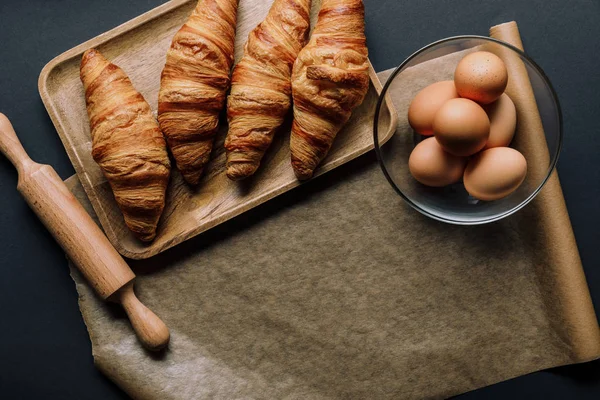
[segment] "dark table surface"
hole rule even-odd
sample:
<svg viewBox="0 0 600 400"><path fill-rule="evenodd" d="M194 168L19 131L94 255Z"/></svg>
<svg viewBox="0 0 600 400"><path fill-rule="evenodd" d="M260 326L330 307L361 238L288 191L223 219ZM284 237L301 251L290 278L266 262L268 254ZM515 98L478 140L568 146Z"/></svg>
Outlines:
<svg viewBox="0 0 600 400"><path fill-rule="evenodd" d="M377 71L394 67L415 50L440 38L462 34L487 35L490 26L511 20L518 21L526 50L544 69L558 92L564 115L565 140L558 166L564 192L595 307L600 310L600 255L597 228L600 224L600 155L600 102L600 1L592 0L429 1L365 0L367 32L371 59ZM89 338L78 309L76 291L69 276L65 256L16 191L17 174L5 158L0 157L0 382L0 399L126 399L126 395L94 368ZM73 174L73 169L38 94L37 80L42 67L58 54L164 2L159 0L0 0L0 111L8 115L33 160L52 165L64 179ZM535 373L462 395L463 399L488 398L600 398L600 361Z"/></svg>

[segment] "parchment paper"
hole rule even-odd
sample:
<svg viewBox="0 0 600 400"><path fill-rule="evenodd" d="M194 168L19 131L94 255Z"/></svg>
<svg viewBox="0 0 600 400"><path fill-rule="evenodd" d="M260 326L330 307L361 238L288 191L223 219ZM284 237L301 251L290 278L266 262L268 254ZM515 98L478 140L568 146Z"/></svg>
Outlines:
<svg viewBox="0 0 600 400"><path fill-rule="evenodd" d="M70 268L80 296L80 308L89 331L96 365L132 397L148 399L378 399L443 398L541 369L599 358L600 334L558 182L543 189L544 196L561 198L551 209L537 199L525 209L497 223L473 227L455 226L433 221L410 209L385 181L372 152L169 251L151 259L130 263L138 275L137 292L141 300L160 315L172 331L169 350L159 355L148 353L139 345L123 312L118 307L102 303L74 268ZM67 183L93 216L92 210L78 181L73 176ZM456 63L455 55L413 67L423 69ZM393 92L391 97L399 109L413 94ZM558 214L564 224L559 229L549 228ZM401 114L399 129L406 128L406 116ZM390 74L381 72L382 82Z"/></svg>

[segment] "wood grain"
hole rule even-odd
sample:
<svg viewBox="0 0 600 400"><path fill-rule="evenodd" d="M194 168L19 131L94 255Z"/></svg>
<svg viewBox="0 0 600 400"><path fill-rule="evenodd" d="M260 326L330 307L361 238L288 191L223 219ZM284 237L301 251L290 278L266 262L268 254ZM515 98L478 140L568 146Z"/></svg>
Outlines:
<svg viewBox="0 0 600 400"><path fill-rule="evenodd" d="M142 344L150 350L159 350L169 343L169 330L163 322L137 299L133 290L134 273L92 219L51 166L39 164L31 160L23 148L9 120L0 112L0 152L5 154L18 171L18 183L17 188L29 205L72 261L79 269L102 299L122 303Z"/></svg>
<svg viewBox="0 0 600 400"><path fill-rule="evenodd" d="M95 47L127 73L136 88L156 112L160 75L172 37L186 19L196 4L196 0L175 0L158 7L110 31L92 39L60 55L45 66L40 75L39 90L44 103L87 194L109 239L121 254L134 259L148 258L246 211L299 185L290 164L289 143L289 125L285 126L275 139L256 175L244 182L231 182L224 173L226 160L223 144L227 131L225 120L216 139L211 161L200 184L194 189L185 184L178 171L172 173L165 209L159 225L156 239L150 244L142 243L127 229L107 182L91 155L91 139L82 86L79 77L80 57L87 48ZM355 110L347 126L339 133L329 154L314 176L321 175L373 149L372 128L374 111L381 85L371 65L370 67L371 86L363 104ZM271 5L271 1L240 0L235 51L236 62L241 58L248 33L265 17ZM391 137L396 125L396 112L389 101L379 126L387 126L387 136ZM313 25L320 5L320 1L314 1L311 14Z"/></svg>

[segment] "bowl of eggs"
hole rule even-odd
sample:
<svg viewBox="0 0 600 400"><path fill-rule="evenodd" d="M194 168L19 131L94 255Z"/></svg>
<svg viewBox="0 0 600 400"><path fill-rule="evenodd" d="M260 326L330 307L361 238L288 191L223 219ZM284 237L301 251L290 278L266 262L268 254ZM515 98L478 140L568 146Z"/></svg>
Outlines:
<svg viewBox="0 0 600 400"><path fill-rule="evenodd" d="M479 36L457 36L435 42L415 52L392 72L384 86L376 108L374 124L374 146L382 171L393 188L415 209L427 216L447 223L471 225L493 222L512 214L528 204L540 191L555 167L562 143L562 116L556 94L543 70L521 50L496 39ZM398 127L393 135L384 137L385 118L379 119L386 102L392 102L398 112ZM533 128L528 119L532 114L539 123Z"/></svg>

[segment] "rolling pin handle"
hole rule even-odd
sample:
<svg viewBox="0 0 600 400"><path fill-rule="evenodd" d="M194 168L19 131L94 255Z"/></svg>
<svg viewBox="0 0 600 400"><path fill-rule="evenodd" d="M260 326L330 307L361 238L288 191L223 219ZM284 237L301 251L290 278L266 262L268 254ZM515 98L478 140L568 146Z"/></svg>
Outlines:
<svg viewBox="0 0 600 400"><path fill-rule="evenodd" d="M0 113L0 152L2 152L16 168L20 175L30 166L35 164L27 154L18 138L12 125L8 119L4 114Z"/></svg>
<svg viewBox="0 0 600 400"><path fill-rule="evenodd" d="M114 294L114 301L120 302L125 310L138 337L141 342L148 350L155 351L161 350L168 345L170 338L170 334L168 328L161 319L143 304L140 301L136 296L133 289L133 282L130 282Z"/></svg>

